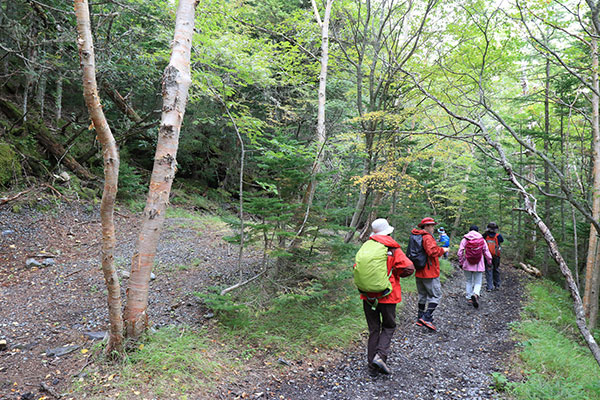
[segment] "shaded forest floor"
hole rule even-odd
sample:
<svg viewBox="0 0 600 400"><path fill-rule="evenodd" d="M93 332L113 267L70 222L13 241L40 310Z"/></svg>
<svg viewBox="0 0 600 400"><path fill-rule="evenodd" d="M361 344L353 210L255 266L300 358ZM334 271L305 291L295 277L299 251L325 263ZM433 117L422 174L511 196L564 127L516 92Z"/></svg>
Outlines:
<svg viewBox="0 0 600 400"><path fill-rule="evenodd" d="M107 330L106 301L104 283L99 265L100 225L97 208L74 202L49 205L46 211L21 205L18 214L12 211L13 204L0 207L0 337L7 340L7 348L0 351L0 400L52 398L66 391L92 360L93 336ZM458 271L444 285L444 298L435 316L439 330L435 334L414 325L415 295L405 295L403 310L399 312L398 323L389 363L394 372L392 376L370 377L366 371L364 346L324 359L320 365L299 363L275 368L262 366L243 379L224 381L220 398L317 399L373 399L377 398L422 399L493 399L501 396L490 387L493 372L511 373L506 370L513 352L509 324L519 318L522 295L522 274L504 266L504 286L499 291L482 293L482 306L477 310L467 304L463 294L462 274ZM151 282L149 314L156 327L177 324L200 326L209 324L210 315L194 293L209 286L233 284L239 278L236 270L237 248L221 240L230 230L216 218L180 216L175 212L168 218L160 240L155 269L156 279ZM138 231L138 216L124 212L116 215L118 229L116 261L119 270L128 270ZM247 250L245 270L251 275L258 267L260 254ZM50 353L61 351L70 352L60 357ZM206 398L200 394L192 398Z"/></svg>

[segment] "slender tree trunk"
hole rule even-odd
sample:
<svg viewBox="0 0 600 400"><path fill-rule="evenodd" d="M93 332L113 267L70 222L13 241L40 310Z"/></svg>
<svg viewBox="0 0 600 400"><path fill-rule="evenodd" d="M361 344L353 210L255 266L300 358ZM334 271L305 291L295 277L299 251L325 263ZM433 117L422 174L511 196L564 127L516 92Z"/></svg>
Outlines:
<svg viewBox="0 0 600 400"><path fill-rule="evenodd" d="M573 226L573 232L574 250L573 255L574 263L575 279L578 287L581 287L581 283L579 273L579 265L578 248L578 244L577 223L576 218L575 207L571 206Z"/></svg>
<svg viewBox="0 0 600 400"><path fill-rule="evenodd" d="M324 148L326 141L325 110L326 102L326 91L327 75L329 51L328 52L329 32L329 24L332 5L334 0L327 0L324 16L322 21L315 0L311 0L316 19L321 29L321 66L319 82L318 99L318 111L316 139L317 147L317 154L311 170L310 181L304 196L302 204L305 211L296 233L296 237L292 241L290 247L296 247L300 244L312 205L317 184L316 176L320 172L322 162L324 155Z"/></svg>
<svg viewBox="0 0 600 400"><path fill-rule="evenodd" d="M55 109L56 109L55 120L58 127L59 123L59 122L62 117L62 107L63 85L63 78L62 73L61 75L59 71L59 76L57 80L56 87L56 94Z"/></svg>
<svg viewBox="0 0 600 400"><path fill-rule="evenodd" d="M545 68L545 80L544 103L544 129L545 133L544 142L544 150L545 154L549 154L550 118L549 102L550 90L550 61L547 57ZM544 196L544 220L551 228L550 200L550 196ZM549 167L547 163L544 163L544 189L546 193L550 193L549 171ZM542 269L542 273L544 276L548 276L549 268L549 252L546 250L544 254Z"/></svg>
<svg viewBox="0 0 600 400"><path fill-rule="evenodd" d="M459 229L463 211L464 205L464 200L461 200L458 207L452 227L449 237L450 237L450 243L453 243L453 240ZM461 191L461 199L464 199L467 191L467 183L468 183L472 167L468 164L467 171L464 177L462 186Z"/></svg>
<svg viewBox="0 0 600 400"><path fill-rule="evenodd" d="M23 117L23 121L27 121L27 117L29 104L29 95L32 78L31 77L31 73L33 72L27 71L26 74L25 86L23 90L23 102L22 107Z"/></svg>
<svg viewBox="0 0 600 400"><path fill-rule="evenodd" d="M103 149L105 181L100 211L102 230L102 268L108 292L107 297L110 323L109 340L106 350L107 354L122 351L123 339L123 321L120 285L114 263L115 236L114 215L114 207L117 191L119 167L119 156L113 135L104 115L98 94L95 72L95 57L90 25L88 0L74 0L77 23L78 38L77 40L83 79L84 99L94 126Z"/></svg>
<svg viewBox="0 0 600 400"><path fill-rule="evenodd" d="M592 101L592 132L593 138L592 142L593 160L592 175L593 173L592 198L592 215L595 220L600 219L600 131L599 110L600 100L597 94L600 89L598 70L599 65L598 56L598 39L594 35L591 39L592 51L592 84L596 93L591 93ZM585 288L583 301L585 314L588 319L589 327L592 328L596 327L598 316L598 295L599 297L598 284L599 280L598 251L599 244L598 237L598 233L592 224L590 230L586 268Z"/></svg>
<svg viewBox="0 0 600 400"><path fill-rule="evenodd" d="M361 188L355 209L349 226L350 230L345 234L344 242L347 243L352 240L364 211L369 193L368 188ZM368 175L371 171L373 139L373 132L365 132L366 150L367 156L364 161L363 174Z"/></svg>
<svg viewBox="0 0 600 400"><path fill-rule="evenodd" d="M45 72L41 74L38 84L37 91L37 97L36 101L39 107L39 113L42 120L44 116L46 87L47 78L47 74Z"/></svg>
<svg viewBox="0 0 600 400"><path fill-rule="evenodd" d="M132 258L130 281L127 293L127 304L125 310L125 324L128 337L138 338L148 326L147 308L150 277L160 233L164 220L170 192L176 169L176 157L180 132L191 82L190 67L191 50L197 0L180 0L176 15L176 22L170 62L163 74L163 105L160 129L147 201L143 214L136 250Z"/></svg>
<svg viewBox="0 0 600 400"><path fill-rule="evenodd" d="M367 240L370 234L371 230L371 225L373 221L377 218L377 207L381 204L384 197L384 192L380 191L376 191L373 197L371 206L371 210L365 222L365 225L359 236L359 240L363 242Z"/></svg>
<svg viewBox="0 0 600 400"><path fill-rule="evenodd" d="M600 349L591 332L586 323L586 317L584 313L584 309L577 285L566 262L559 251L558 246L550 230L534 209L536 201L519 182L514 174L511 166L508 162L503 149L500 144L491 140L486 133L485 137L488 144L495 148L500 157L500 164L504 169L513 185L514 185L523 197L525 210L538 228L548 245L550 253L559 266L560 269L567 282L567 286L573 300L573 304L576 318L576 323L581 333L597 363L600 365Z"/></svg>

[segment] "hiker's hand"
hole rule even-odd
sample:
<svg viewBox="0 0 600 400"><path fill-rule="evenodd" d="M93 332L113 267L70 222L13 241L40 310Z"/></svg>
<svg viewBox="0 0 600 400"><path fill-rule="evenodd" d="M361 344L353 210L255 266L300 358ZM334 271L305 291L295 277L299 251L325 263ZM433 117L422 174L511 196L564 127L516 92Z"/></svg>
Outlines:
<svg viewBox="0 0 600 400"><path fill-rule="evenodd" d="M444 253L447 253L449 250L449 248L447 247L443 247L444 251Z"/></svg>

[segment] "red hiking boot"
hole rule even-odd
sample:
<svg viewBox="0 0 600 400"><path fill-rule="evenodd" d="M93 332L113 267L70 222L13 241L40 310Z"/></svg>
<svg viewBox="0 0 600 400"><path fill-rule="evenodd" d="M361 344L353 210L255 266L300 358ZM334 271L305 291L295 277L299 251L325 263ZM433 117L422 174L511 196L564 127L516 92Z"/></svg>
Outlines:
<svg viewBox="0 0 600 400"><path fill-rule="evenodd" d="M433 331L436 331L436 327L433 324L433 317L425 315L420 320L419 318L419 322L421 322L422 326L424 326Z"/></svg>

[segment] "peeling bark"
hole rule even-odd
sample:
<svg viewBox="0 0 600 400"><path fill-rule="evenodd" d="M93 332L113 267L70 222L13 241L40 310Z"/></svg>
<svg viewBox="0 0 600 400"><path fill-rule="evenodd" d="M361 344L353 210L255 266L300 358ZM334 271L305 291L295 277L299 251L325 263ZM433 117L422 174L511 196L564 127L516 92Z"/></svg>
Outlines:
<svg viewBox="0 0 600 400"><path fill-rule="evenodd" d="M108 355L113 355L113 352L121 353L123 346L123 320L121 294L119 281L114 263L114 251L116 243L114 220L114 208L118 186L119 156L114 138L103 112L98 93L95 72L95 58L90 23L89 8L87 0L74 0L77 21L78 43L83 82L83 93L86 105L96 131L103 150L105 183L101 203L100 211L102 231L102 248L101 255L102 269L108 292L107 298L110 324L108 345L105 350Z"/></svg>
<svg viewBox="0 0 600 400"><path fill-rule="evenodd" d="M132 258L131 271L127 293L127 304L125 310L125 324L127 336L134 339L139 337L149 325L147 312L150 275L154 261L159 238L169 200L169 196L176 169L176 157L179 141L179 135L185 111L191 79L190 72L190 58L197 0L180 0L177 11L171 59L163 74L163 102L161 122L146 206L142 215L142 222L135 252Z"/></svg>

